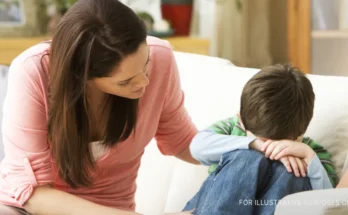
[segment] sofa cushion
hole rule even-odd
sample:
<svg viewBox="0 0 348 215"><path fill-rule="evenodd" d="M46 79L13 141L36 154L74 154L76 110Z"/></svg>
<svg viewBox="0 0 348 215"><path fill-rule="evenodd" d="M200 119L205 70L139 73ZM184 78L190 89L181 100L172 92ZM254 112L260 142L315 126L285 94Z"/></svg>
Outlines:
<svg viewBox="0 0 348 215"><path fill-rule="evenodd" d="M177 62L180 62L180 65L193 64L198 64L204 62L205 65L209 64L210 65L218 65L220 66L225 65L229 65L234 66L232 62L226 59L224 59L216 57L206 56L197 54L189 53L178 52L174 52L175 56Z"/></svg>
<svg viewBox="0 0 348 215"><path fill-rule="evenodd" d="M193 120L199 129L203 129L217 120L232 116L238 112L240 103L240 97L244 84L259 70L253 69L236 67L225 65L218 66L206 64L203 61L198 64L179 64L183 88L186 94L186 106ZM306 134L314 139L328 149L331 154L338 176L340 176L348 150L347 144L348 140L348 93L348 78L344 77L321 76L311 75L309 77L312 82L316 96L314 115ZM165 211L170 212L174 212L182 209L187 201L193 196L207 176L207 171L206 167L196 167L177 160L174 170Z"/></svg>

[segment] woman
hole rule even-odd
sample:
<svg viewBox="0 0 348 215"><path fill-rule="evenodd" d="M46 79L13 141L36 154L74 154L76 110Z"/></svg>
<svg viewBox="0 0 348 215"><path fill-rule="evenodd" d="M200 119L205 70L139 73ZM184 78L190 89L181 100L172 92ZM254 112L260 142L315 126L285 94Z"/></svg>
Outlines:
<svg viewBox="0 0 348 215"><path fill-rule="evenodd" d="M167 43L155 38L146 38L146 29L143 23L132 10L116 0L79 0L66 14L57 28L52 42L39 44L26 51L14 60L10 69L7 95L4 106L3 135L6 156L2 162L0 173L0 201L3 205L0 214L74 214L133 215L135 207L134 198L136 187L135 181L144 149L153 137L157 139L159 150L166 155L172 155L191 163L198 163L190 154L188 146L196 132L196 128L189 117L183 105L184 98L173 53Z"/></svg>

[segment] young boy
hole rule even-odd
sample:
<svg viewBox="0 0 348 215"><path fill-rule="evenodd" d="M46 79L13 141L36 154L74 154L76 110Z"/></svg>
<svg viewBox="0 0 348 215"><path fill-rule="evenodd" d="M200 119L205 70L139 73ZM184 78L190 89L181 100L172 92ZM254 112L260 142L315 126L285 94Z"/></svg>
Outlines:
<svg viewBox="0 0 348 215"><path fill-rule="evenodd" d="M196 214L273 214L277 201L286 195L310 189L322 189L331 188L336 185L336 175L328 152L321 146L310 138L303 136L313 116L314 102L315 96L310 82L305 75L296 68L286 65L276 65L262 70L249 80L242 91L240 113L236 116L216 123L207 130L199 132L191 144L191 154L203 164L210 165L210 175L197 194L186 206L185 210L196 209ZM268 205L261 205L254 200L266 200Z"/></svg>

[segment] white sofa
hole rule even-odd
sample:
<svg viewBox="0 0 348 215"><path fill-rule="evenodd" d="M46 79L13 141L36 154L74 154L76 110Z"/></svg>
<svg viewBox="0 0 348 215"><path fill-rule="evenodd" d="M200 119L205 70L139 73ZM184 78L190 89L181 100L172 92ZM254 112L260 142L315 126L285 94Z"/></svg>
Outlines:
<svg viewBox="0 0 348 215"><path fill-rule="evenodd" d="M200 130L205 128L215 121L234 115L239 109L241 91L244 85L250 77L258 71L257 69L241 68L237 67L225 60L190 54L176 53L176 58L181 75L182 85L186 95L186 106L194 122ZM189 199L193 196L207 176L207 167L190 165L171 157L162 156L158 151L154 140L147 148L143 158L137 182L138 188L136 195L137 211L149 215L156 215L164 212L177 212L181 210ZM341 175L348 152L348 78L342 77L318 76L312 75L310 76L316 95L314 117L308 129L307 135L313 138L326 147L332 155L337 173ZM291 196L292 199L312 199L328 197L330 199L339 198L344 200L343 196L348 197L348 189L330 191L331 196L326 193L309 192L304 196L296 197ZM297 210L298 214L320 214L318 213L306 213L310 210L323 211L323 207L331 204L322 204L308 207L303 210L298 207L277 207L278 214L293 214L290 209Z"/></svg>
<svg viewBox="0 0 348 215"><path fill-rule="evenodd" d="M240 94L244 85L250 77L259 70L236 67L228 61L220 59L183 53L175 53L179 69L181 74L182 86L186 94L186 106L194 122L200 130L205 128L215 121L229 117L237 113L239 106ZM158 215L164 212L179 212L185 204L198 190L207 175L207 167L190 165L171 157L162 156L157 149L156 144L153 140L146 149L137 181L138 187L136 195L137 211L147 215ZM307 134L322 144L332 153L337 173L341 174L348 151L348 78L338 77L310 76L316 95L316 103L314 117L308 130ZM331 198L339 198L348 197L348 190L330 191L331 196L325 193L319 195L311 191L308 195L297 197L304 199L314 199L321 195ZM0 121L1 119L1 106L5 82L0 73ZM297 207L285 207L285 211L287 212ZM280 207L280 214L284 214L284 207ZM318 210L323 211L318 207L310 207ZM288 197L297 199L296 195ZM305 213L309 214L320 214L318 213Z"/></svg>

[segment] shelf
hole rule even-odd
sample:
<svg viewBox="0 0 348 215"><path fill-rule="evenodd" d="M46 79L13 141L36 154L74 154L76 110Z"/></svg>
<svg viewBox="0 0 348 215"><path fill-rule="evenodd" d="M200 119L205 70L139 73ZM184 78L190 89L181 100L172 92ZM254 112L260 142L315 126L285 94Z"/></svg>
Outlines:
<svg viewBox="0 0 348 215"><path fill-rule="evenodd" d="M49 39L49 37L43 37L23 38L0 38L0 65L9 65L15 57L28 48L45 40ZM190 37L170 37L166 38L162 38L169 41L173 47L174 51L186 52L204 55L209 55L210 41L209 39Z"/></svg>
<svg viewBox="0 0 348 215"><path fill-rule="evenodd" d="M312 31L312 38L315 39L348 39L348 31L338 30L314 30L316 31Z"/></svg>

